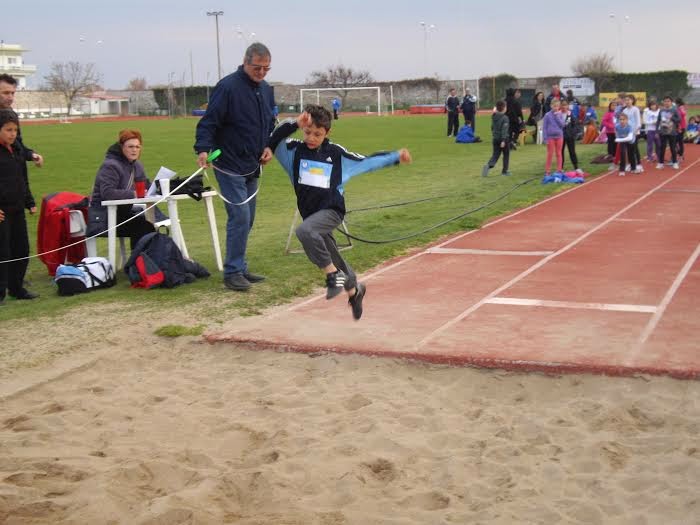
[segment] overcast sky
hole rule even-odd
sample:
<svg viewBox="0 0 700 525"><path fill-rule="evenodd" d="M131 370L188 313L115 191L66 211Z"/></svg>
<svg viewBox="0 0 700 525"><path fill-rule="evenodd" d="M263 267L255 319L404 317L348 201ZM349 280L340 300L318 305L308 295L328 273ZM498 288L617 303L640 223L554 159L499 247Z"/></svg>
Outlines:
<svg viewBox="0 0 700 525"><path fill-rule="evenodd" d="M38 73L28 78L29 88L38 87L52 62L78 61L95 63L107 88L124 88L132 77L145 77L149 85L165 84L171 76L177 85L191 83L193 70L195 85L217 80L215 18L206 16L207 11L223 11L219 24L222 72L226 74L240 64L246 44L258 39L272 49L272 68L267 80L301 84L311 71L335 64L369 70L376 80L386 81L437 75L443 79L468 79L505 72L523 77L546 75L569 75L575 58L602 52L610 53L626 72L677 69L700 72L699 44L700 0L637 0L556 2L503 0L490 2L469 0L323 0L268 0L260 1L206 0L120 0L113 2L78 0L22 0L6 7L0 37L5 43L20 44L29 49L24 63L38 66Z"/></svg>

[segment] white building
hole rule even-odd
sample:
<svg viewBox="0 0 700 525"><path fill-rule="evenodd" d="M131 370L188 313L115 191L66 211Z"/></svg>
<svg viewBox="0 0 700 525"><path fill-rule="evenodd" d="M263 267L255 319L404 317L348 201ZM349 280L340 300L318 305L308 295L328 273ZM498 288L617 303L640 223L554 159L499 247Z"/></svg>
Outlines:
<svg viewBox="0 0 700 525"><path fill-rule="evenodd" d="M32 65L25 65L23 59L22 53L29 51L20 45L14 44L7 44L0 40L0 73L9 74L18 80L18 89L22 90L26 88L26 77L36 72L36 66Z"/></svg>

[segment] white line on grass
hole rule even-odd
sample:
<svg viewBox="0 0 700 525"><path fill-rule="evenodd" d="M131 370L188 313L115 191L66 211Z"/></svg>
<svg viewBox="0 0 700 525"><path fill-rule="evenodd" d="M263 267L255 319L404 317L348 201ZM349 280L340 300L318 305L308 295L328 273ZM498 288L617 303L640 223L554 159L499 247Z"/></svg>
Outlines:
<svg viewBox="0 0 700 525"><path fill-rule="evenodd" d="M628 205L623 208L595 227L586 232L570 243L552 254L542 259L492 292L464 311L459 315L438 328L417 343L416 349L422 347L438 335L447 330L465 318L483 305L535 271L546 264L554 258L569 250L594 233L606 226L618 217L678 177L700 161L696 161L677 173L677 174L656 186Z"/></svg>

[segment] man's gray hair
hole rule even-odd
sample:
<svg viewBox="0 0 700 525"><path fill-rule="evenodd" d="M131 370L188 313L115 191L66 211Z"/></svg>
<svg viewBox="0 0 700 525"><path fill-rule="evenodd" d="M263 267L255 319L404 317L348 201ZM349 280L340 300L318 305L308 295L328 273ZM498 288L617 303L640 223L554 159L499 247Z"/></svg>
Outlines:
<svg viewBox="0 0 700 525"><path fill-rule="evenodd" d="M244 61L247 64L252 64L253 56L257 56L263 58L271 58L271 54L268 48L263 44L259 42L255 42L248 47L245 52Z"/></svg>

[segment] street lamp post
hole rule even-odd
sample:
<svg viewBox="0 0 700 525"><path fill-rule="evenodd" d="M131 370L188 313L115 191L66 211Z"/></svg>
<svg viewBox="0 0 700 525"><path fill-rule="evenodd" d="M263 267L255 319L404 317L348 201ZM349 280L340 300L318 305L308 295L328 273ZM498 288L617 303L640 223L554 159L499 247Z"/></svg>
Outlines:
<svg viewBox="0 0 700 525"><path fill-rule="evenodd" d="M431 31L436 29L436 26L433 24L428 24L422 21L419 23L422 28L424 33L423 45L424 49L424 69L427 73L428 69L428 33Z"/></svg>
<svg viewBox="0 0 700 525"><path fill-rule="evenodd" d="M174 111L172 84L175 73L171 71L168 76L168 92L167 90L168 96L168 117L172 118Z"/></svg>
<svg viewBox="0 0 700 525"><path fill-rule="evenodd" d="M209 80L210 72L207 72L206 75L206 94L207 104L209 101L209 91L210 89L209 84Z"/></svg>
<svg viewBox="0 0 700 525"><path fill-rule="evenodd" d="M218 17L223 16L224 12L222 11L207 11L207 16L215 16L216 36L217 57L218 69L218 79L221 80L221 64L220 55L219 34L219 30Z"/></svg>
<svg viewBox="0 0 700 525"><path fill-rule="evenodd" d="M609 18L614 21L617 25L618 47L618 66L621 73L623 70L623 42L622 37L623 27L623 23L630 23L630 17L626 15L622 17L619 16L614 13L610 13Z"/></svg>

